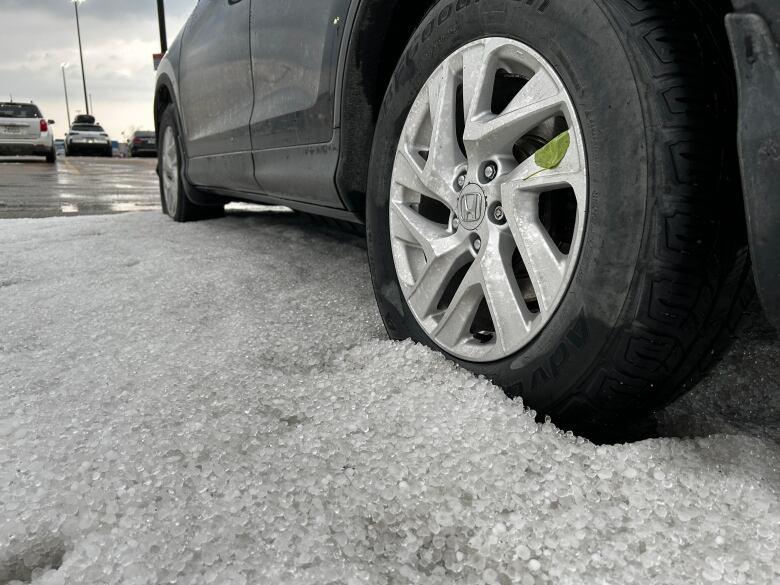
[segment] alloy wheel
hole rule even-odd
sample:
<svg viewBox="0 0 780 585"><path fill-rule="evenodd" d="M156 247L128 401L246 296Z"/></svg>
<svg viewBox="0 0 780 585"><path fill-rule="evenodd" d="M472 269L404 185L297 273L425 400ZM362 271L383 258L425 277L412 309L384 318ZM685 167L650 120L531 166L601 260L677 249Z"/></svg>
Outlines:
<svg viewBox="0 0 780 585"><path fill-rule="evenodd" d="M178 205L178 191L179 187L178 174L179 167L178 154L176 146L176 138L172 126L167 126L163 134L162 149L162 171L163 192L168 213L171 217L175 216Z"/></svg>
<svg viewBox="0 0 780 585"><path fill-rule="evenodd" d="M505 358L529 344L549 322L569 288L583 240L588 201L587 170L584 142L572 99L552 66L532 48L513 39L492 37L472 42L450 55L427 80L409 112L400 138L393 169L390 199L390 234L396 271L405 299L420 326L437 345L457 358L485 363Z"/></svg>

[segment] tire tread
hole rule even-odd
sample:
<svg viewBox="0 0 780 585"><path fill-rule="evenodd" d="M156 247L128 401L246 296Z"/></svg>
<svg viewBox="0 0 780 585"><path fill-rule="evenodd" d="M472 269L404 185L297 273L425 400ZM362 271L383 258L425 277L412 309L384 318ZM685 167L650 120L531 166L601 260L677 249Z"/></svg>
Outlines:
<svg viewBox="0 0 780 585"><path fill-rule="evenodd" d="M722 48L717 45L712 15L703 13L694 1L617 0L609 3L615 17L628 24L634 61L653 83L646 88L656 94L646 102L656 125L656 153L666 160L656 162L655 169L669 168L673 175L655 181L659 190L652 224L641 264L637 270L637 301L626 309L628 326L616 334L602 365L590 374L579 389L551 409L567 423L583 427L604 425L606 421L643 416L649 411L661 408L695 385L719 359L737 333L741 319L754 303L755 295L743 222L732 216L740 202L737 171L727 168L719 175L712 170L724 168L724 153L731 149L711 130L729 124L733 95L726 63L713 58ZM720 197L713 203L713 192Z"/></svg>

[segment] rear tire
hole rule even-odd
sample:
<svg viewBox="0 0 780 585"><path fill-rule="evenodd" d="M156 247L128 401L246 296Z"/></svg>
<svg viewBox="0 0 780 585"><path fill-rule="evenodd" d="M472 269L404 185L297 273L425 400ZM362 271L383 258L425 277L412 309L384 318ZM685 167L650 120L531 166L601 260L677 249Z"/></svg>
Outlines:
<svg viewBox="0 0 780 585"><path fill-rule="evenodd" d="M53 146L50 151L46 156L46 162L49 163L55 163L57 158L57 154L56 150Z"/></svg>
<svg viewBox="0 0 780 585"><path fill-rule="evenodd" d="M730 327L734 326L751 284L739 190L736 152L726 128L733 128L734 99L724 36L715 33L718 15L700 13L692 3L612 0L457 2L441 0L432 8L411 39L393 75L378 120L372 154L366 210L370 266L378 305L389 335L396 340L410 338L434 348L476 374L484 375L542 414L552 415L558 425L587 433L642 417L673 400L697 381L725 345ZM588 203L586 225L575 272L562 300L536 337L516 353L492 362L468 361L441 348L413 312L407 299L409 284L401 286L392 247L390 201L399 141L408 118L421 112L411 108L431 76L443 61L470 43L490 36L518 40L541 54L560 77L574 105L583 133L588 180ZM432 140L421 167L424 174L434 144ZM489 101L481 119L495 119ZM460 170L452 173L442 185L453 184ZM448 302L446 291L440 298L439 309ZM434 302L430 322L437 321Z"/></svg>
<svg viewBox="0 0 780 585"><path fill-rule="evenodd" d="M219 218L224 216L224 204L206 206L194 204L187 196L187 191L196 189L187 183L183 170L183 150L181 144L181 139L175 107L171 104L167 106L161 117L159 130L160 144L158 151L158 163L160 183L161 203L163 212L178 222L185 222Z"/></svg>

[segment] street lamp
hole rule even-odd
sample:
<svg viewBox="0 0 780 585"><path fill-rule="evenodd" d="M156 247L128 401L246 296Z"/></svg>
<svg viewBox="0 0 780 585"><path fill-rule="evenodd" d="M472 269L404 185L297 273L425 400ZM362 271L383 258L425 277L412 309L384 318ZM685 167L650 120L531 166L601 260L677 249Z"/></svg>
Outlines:
<svg viewBox="0 0 780 585"><path fill-rule="evenodd" d="M67 86L65 71L70 65L70 64L66 62L61 64L61 68L63 81L66 105L67 117L67 122L69 128L71 121L71 119L69 106L69 102Z"/></svg>
<svg viewBox="0 0 780 585"><path fill-rule="evenodd" d="M73 2L75 11L79 46L79 50L81 66L83 86L86 111L89 116L90 110L86 82L84 66L83 54L80 30L80 26L78 8L79 4L86 0L70 0Z"/></svg>

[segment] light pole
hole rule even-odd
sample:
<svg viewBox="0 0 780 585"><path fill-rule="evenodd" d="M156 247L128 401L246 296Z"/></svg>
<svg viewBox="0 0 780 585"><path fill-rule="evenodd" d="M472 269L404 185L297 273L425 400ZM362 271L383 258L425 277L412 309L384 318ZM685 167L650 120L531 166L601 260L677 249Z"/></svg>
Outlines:
<svg viewBox="0 0 780 585"><path fill-rule="evenodd" d="M69 67L69 63L62 63L61 67L63 82L65 96L67 117L67 124L69 128L71 121L71 119L69 106L69 102L65 70Z"/></svg>
<svg viewBox="0 0 780 585"><path fill-rule="evenodd" d="M70 0L73 2L75 11L79 46L79 50L81 66L84 95L87 116L90 112L86 82L84 66L83 54L80 30L80 22L79 20L78 5L85 0Z"/></svg>
<svg viewBox="0 0 780 585"><path fill-rule="evenodd" d="M165 19L164 0L157 0L158 15L158 19L160 35L161 53L165 54L167 51L167 36Z"/></svg>

